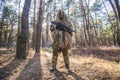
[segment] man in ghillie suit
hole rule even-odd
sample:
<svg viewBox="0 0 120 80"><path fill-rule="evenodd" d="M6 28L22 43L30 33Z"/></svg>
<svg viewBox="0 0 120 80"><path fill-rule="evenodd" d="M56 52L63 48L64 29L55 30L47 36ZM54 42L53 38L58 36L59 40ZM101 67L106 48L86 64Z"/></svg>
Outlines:
<svg viewBox="0 0 120 80"><path fill-rule="evenodd" d="M69 70L69 60L68 51L71 47L72 37L72 32L61 31L61 30L56 29L55 25L51 24L50 26L52 41L53 41L52 44L53 51L52 64L52 68L49 70L52 71L56 70L57 59L58 57L58 53L62 52L63 55L66 68L69 72L70 68ZM59 10L57 14L56 20L54 21L59 22L60 22L60 23L65 25L71 28L72 30L72 25L70 21L68 20L66 15L65 14L62 10Z"/></svg>

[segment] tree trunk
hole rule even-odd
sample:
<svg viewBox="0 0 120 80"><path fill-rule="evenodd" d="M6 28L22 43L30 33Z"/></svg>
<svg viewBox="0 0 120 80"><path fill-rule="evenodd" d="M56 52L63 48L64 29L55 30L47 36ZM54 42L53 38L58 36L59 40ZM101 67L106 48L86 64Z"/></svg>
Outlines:
<svg viewBox="0 0 120 80"><path fill-rule="evenodd" d="M27 44L29 36L29 26L28 22L29 12L30 8L31 0L25 0L25 2L22 15L21 22L21 31L19 36L18 37L17 43L17 47L16 51L17 49L16 54L16 58L21 59L25 59L27 56Z"/></svg>
<svg viewBox="0 0 120 80"><path fill-rule="evenodd" d="M0 44L2 41L2 33L3 21L3 17L2 20L0 24Z"/></svg>
<svg viewBox="0 0 120 80"><path fill-rule="evenodd" d="M42 29L43 13L43 2L44 1L40 0L39 12L38 23L37 21L36 32L36 39L35 43L36 41L35 49L36 53L40 53L41 37Z"/></svg>
<svg viewBox="0 0 120 80"><path fill-rule="evenodd" d="M89 43L88 41L86 31L85 24L84 15L83 18L83 23L84 33L86 44L87 47Z"/></svg>
<svg viewBox="0 0 120 80"><path fill-rule="evenodd" d="M8 38L8 31L9 23L8 25L7 23L6 29L4 33L4 37L5 43L7 42ZM6 22L8 23L8 21Z"/></svg>
<svg viewBox="0 0 120 80"><path fill-rule="evenodd" d="M118 18L117 18L119 22L117 24L117 42L120 47L120 25L119 27L120 21L120 11L119 0L115 0L115 3L117 12Z"/></svg>
<svg viewBox="0 0 120 80"><path fill-rule="evenodd" d="M68 20L70 15L69 10L70 12L69 8L70 8L68 4Z"/></svg>
<svg viewBox="0 0 120 80"><path fill-rule="evenodd" d="M103 0L102 1L102 2L104 6L106 11L111 24L112 33L113 35L113 41L115 46L117 41L116 40L116 35L115 37L116 33L115 35L116 31L115 26L113 24L110 18L110 16L108 12L107 8Z"/></svg>
<svg viewBox="0 0 120 80"><path fill-rule="evenodd" d="M87 44L90 45L91 45L90 42L90 36L89 27L86 15L84 7L83 2L84 1L80 0L80 4L82 8L83 12L83 15L86 23L86 27L85 30L86 30L88 35L88 39ZM86 37L87 37L87 36L86 35Z"/></svg>
<svg viewBox="0 0 120 80"><path fill-rule="evenodd" d="M34 0L34 19L33 28L32 41L32 47L34 50L35 46L35 36L36 32L35 34L36 30L35 32L36 28L36 14L35 16L36 12L36 0Z"/></svg>
<svg viewBox="0 0 120 80"><path fill-rule="evenodd" d="M48 20L49 14L47 14L46 21L47 25L46 26L46 47L48 47L49 37L49 24Z"/></svg>
<svg viewBox="0 0 120 80"><path fill-rule="evenodd" d="M20 30L21 26L20 23L21 23L20 10L20 6L21 0L19 0L18 11L18 23L17 36L17 41L15 42L18 42L18 38L20 34ZM17 48L16 49L17 51Z"/></svg>
<svg viewBox="0 0 120 80"><path fill-rule="evenodd" d="M111 0L109 0L110 3L112 7L116 18L116 23L117 21L116 25L117 23L117 36L116 34L117 38L117 43L120 47L120 32L119 28L120 20L120 13L119 0L114 0L115 4L116 5L113 4Z"/></svg>
<svg viewBox="0 0 120 80"><path fill-rule="evenodd" d="M69 15L70 9L69 11L70 7L70 4L72 0L67 0L68 4L67 2L67 8L68 18L69 20L70 13Z"/></svg>
<svg viewBox="0 0 120 80"><path fill-rule="evenodd" d="M61 1L61 10L63 10L63 0L59 0Z"/></svg>
<svg viewBox="0 0 120 80"><path fill-rule="evenodd" d="M93 45L92 36L92 32L90 26L91 26L90 19L89 14L90 16L89 4L89 0L88 1L88 5L86 1L87 0L84 0L88 8L87 15L87 30L89 37L89 43L91 47Z"/></svg>
<svg viewBox="0 0 120 80"><path fill-rule="evenodd" d="M54 0L54 19L55 21L56 13L56 0Z"/></svg>
<svg viewBox="0 0 120 80"><path fill-rule="evenodd" d="M4 5L5 7L4 3L5 5L5 1L1 1L0 9L2 12L2 20L0 24L0 43L2 43L2 37L3 33L2 35L3 27L4 20L3 16L4 14L3 13L2 6L4 10Z"/></svg>
<svg viewBox="0 0 120 80"><path fill-rule="evenodd" d="M12 45L12 38L13 28L13 24L12 22L11 27L8 38L7 48L9 49Z"/></svg>
<svg viewBox="0 0 120 80"><path fill-rule="evenodd" d="M116 19L118 18L117 14L117 10L116 10L114 5L113 4L111 0L109 0L110 3L113 9Z"/></svg>
<svg viewBox="0 0 120 80"><path fill-rule="evenodd" d="M89 17L90 17L88 20L89 20L88 22L90 22L90 20L91 17L92 25L91 23L90 26L91 26L90 28L90 33L92 33L90 36L91 41L92 45L96 45L99 46L100 42L98 33L97 28L97 18L96 13L95 11L95 16L96 24L94 23L92 15L89 8L89 0L88 0L88 5L86 0L84 0L89 13ZM96 34L97 40L97 42L94 41L93 33L95 36ZM94 32L91 31L92 29L91 29L92 26L94 30L93 30ZM96 26L96 27L95 28L95 26ZM99 29L99 28L98 27L98 29Z"/></svg>
<svg viewBox="0 0 120 80"><path fill-rule="evenodd" d="M3 14L4 15L2 12L2 20L0 26L0 43L2 42L2 38L3 32L2 34L3 30L4 20ZM4 8L4 7L3 6L3 8Z"/></svg>
<svg viewBox="0 0 120 80"><path fill-rule="evenodd" d="M120 7L119 0L115 0L116 10L117 8L118 19L120 22Z"/></svg>
<svg viewBox="0 0 120 80"><path fill-rule="evenodd" d="M19 14L18 17L18 34L17 35L21 34L20 33L20 29L21 25L20 27L21 20L20 17L21 19L20 14L20 6L21 0L19 0L19 4L18 9L19 7L18 14Z"/></svg>
<svg viewBox="0 0 120 80"><path fill-rule="evenodd" d="M8 42L7 45L8 50L11 46L12 48L12 39L13 27L15 23L14 23L16 18L15 15L13 15L11 21L9 16L9 18L10 22L9 20L10 24L9 25L11 26L8 26L12 28L9 30Z"/></svg>

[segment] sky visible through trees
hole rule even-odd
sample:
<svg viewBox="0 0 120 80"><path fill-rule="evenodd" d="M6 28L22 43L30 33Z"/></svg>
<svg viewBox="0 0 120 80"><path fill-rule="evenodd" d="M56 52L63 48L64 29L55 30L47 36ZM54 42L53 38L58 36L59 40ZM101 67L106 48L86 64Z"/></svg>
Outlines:
<svg viewBox="0 0 120 80"><path fill-rule="evenodd" d="M11 6L14 10L16 10L17 13L18 13L18 2L19 0L6 1L6 5L8 5ZM72 14L74 10L74 8L75 8L79 6L79 0L74 0L74 2L75 4L72 4L72 2L70 3L70 14ZM104 17L104 14L107 12L105 10L104 8L101 11L98 12L99 18L101 16L101 17ZM60 3L61 0L59 0L58 1L56 0L56 6L58 11L58 10L62 8L60 6L62 5ZM33 16L33 5L31 5L31 9L30 9L30 21L32 20L31 18L34 18L32 17ZM20 10L22 14L22 9L23 9L24 1L20 1L20 6L21 7ZM107 6L109 13L112 9L110 5L107 1L106 6ZM91 0L89 1L90 7L93 6L94 3L95 1L95 0ZM63 1L63 4L65 8L66 8L67 5L67 3L66 3L67 0L62 0ZM3 7L0 8L1 11L0 11L0 14L2 14ZM67 10L66 9L64 10L67 13ZM94 12L92 12L92 14L94 16ZM38 5L38 0L36 0ZM47 3L47 0L44 1ZM48 7L45 4L46 8ZM77 10L78 12L81 12ZM53 12L51 12L53 14ZM32 1L33 4L33 1ZM72 16L69 16L72 17ZM78 20L79 20L79 17ZM88 2L88 0L87 1ZM71 1L72 1L72 0ZM99 1L99 0L98 1ZM0 2L1 3L1 2ZM46 14L46 13L45 13ZM46 15L45 15L46 16ZM1 17L1 16L0 16ZM107 16L106 16L107 17Z"/></svg>
<svg viewBox="0 0 120 80"><path fill-rule="evenodd" d="M0 79L15 80L31 80L29 79L37 80L41 79L46 80L50 79L51 80L60 80L61 77L66 80L95 80L120 80L120 0L0 0ZM52 53L52 41L50 28L51 26L51 21L55 21L57 13L60 9L64 11L67 16L68 20L70 20L72 28L77 32L73 33L71 47L70 52L69 50L70 56L70 64L71 62L70 68L74 71L69 74L65 71L63 59L60 53L57 69L58 69L58 72L52 75L49 71L51 65ZM62 42L65 38L63 39L64 35L61 40Z"/></svg>
<svg viewBox="0 0 120 80"><path fill-rule="evenodd" d="M109 28L114 25L115 25L115 15L111 5L109 2L109 0L85 0L82 2L83 6L83 7L81 6L80 1L81 0L44 0L43 2L44 6L43 8L44 12L43 19L43 30L42 34L45 34L46 32L46 27L44 26L50 25L50 22L55 20L55 17L58 10L60 9L64 10L67 15L72 22L74 27L74 28L78 30L76 34L75 33L76 38L82 35L81 33L79 35L79 32L81 32L83 31L82 28L86 28L82 26L93 26L95 28L90 28L87 32L85 31L86 35L89 35L89 34L89 32L91 33L90 35L93 36L93 38L97 37L102 38L102 35L107 35L103 37L105 38L104 39L108 37L112 39L112 35L114 32L115 31L111 32L113 31ZM23 10L24 2L23 0L12 0L5 1L4 0L0 2L1 5L0 12L1 15L0 16L2 19L2 14L4 9L3 8L3 7L8 6L11 10L15 11L15 12L17 16L21 16ZM34 0L32 0L30 8L29 17L29 22L30 32L34 31L32 29L34 21ZM37 23L37 19L39 10L39 0L36 0L36 4L35 8L36 8L35 24ZM14 27L13 28L17 29L18 25L16 20ZM84 22L83 17L87 16ZM86 40L89 39L90 36L88 37L86 36ZM85 37L82 36L81 38L84 40ZM80 41L81 43L80 39L79 39L75 41ZM112 2L114 5L116 4L112 1ZM98 34L97 35L95 34L94 33L94 32ZM85 10L85 13L82 12ZM33 34L31 33L30 33L31 35ZM85 22L85 25L84 24Z"/></svg>

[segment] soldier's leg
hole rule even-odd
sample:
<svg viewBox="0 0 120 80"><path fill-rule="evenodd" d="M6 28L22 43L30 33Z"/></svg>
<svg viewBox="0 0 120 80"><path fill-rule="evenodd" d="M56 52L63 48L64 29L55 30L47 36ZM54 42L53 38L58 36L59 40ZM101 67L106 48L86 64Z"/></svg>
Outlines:
<svg viewBox="0 0 120 80"><path fill-rule="evenodd" d="M69 68L69 59L68 50L66 49L65 48L62 52L63 54L65 65L68 70Z"/></svg>
<svg viewBox="0 0 120 80"><path fill-rule="evenodd" d="M57 61L58 55L58 51L57 50L53 50L52 63L52 69L51 67L50 71L54 71L56 68Z"/></svg>

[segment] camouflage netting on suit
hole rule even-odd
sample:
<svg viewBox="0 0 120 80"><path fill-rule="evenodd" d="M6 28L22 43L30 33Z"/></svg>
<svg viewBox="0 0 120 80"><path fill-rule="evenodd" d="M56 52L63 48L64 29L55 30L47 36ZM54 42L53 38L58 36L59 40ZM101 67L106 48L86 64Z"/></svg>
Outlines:
<svg viewBox="0 0 120 80"><path fill-rule="evenodd" d="M72 40L72 33L65 32L58 30L55 29L54 25L51 25L50 29L51 27L53 31L51 31L51 34L53 42L52 45L53 49L65 48L70 49L71 44ZM72 30L72 25L68 19L67 18L67 17L64 12L60 10L57 15L56 20L56 21L61 23L71 28Z"/></svg>

